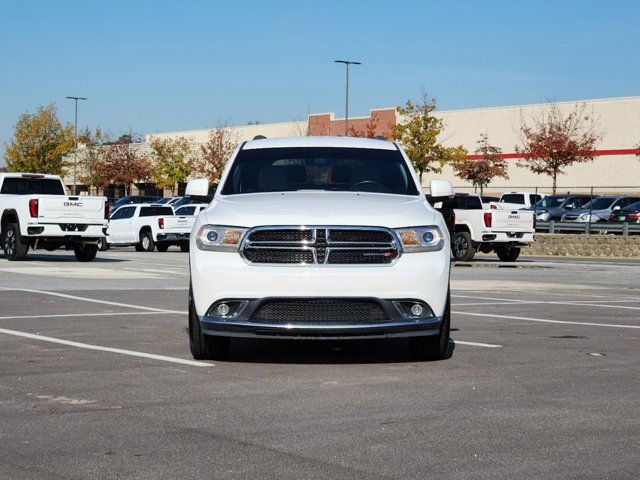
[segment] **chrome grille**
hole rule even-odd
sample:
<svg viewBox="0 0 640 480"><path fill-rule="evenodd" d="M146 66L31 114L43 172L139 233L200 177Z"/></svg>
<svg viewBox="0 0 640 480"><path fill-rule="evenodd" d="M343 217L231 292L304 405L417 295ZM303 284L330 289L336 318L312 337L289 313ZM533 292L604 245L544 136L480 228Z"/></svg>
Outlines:
<svg viewBox="0 0 640 480"><path fill-rule="evenodd" d="M245 237L240 248L240 253L247 262L254 264L283 264L320 265L375 264L384 265L392 264L400 255L399 241L393 231L384 227L318 226L279 226L275 227L257 227L249 231Z"/></svg>

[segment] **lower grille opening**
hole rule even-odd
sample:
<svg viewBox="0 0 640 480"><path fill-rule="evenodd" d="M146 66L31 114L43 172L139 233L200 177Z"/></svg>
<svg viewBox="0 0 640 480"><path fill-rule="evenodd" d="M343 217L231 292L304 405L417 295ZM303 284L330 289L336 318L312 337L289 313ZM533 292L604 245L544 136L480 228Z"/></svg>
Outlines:
<svg viewBox="0 0 640 480"><path fill-rule="evenodd" d="M367 323L381 323L391 321L383 307L376 300L364 299L306 299L270 299L263 302L253 313L250 318L251 322L270 324L304 323L321 325Z"/></svg>

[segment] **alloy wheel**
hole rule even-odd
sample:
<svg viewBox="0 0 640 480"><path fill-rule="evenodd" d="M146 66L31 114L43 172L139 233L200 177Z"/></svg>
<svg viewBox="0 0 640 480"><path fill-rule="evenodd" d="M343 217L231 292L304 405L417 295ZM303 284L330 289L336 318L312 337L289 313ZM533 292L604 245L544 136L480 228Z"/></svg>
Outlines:
<svg viewBox="0 0 640 480"><path fill-rule="evenodd" d="M17 240L13 230L10 230L6 233L5 238L4 247L5 255L10 256L14 254L16 247L16 242Z"/></svg>
<svg viewBox="0 0 640 480"><path fill-rule="evenodd" d="M455 239L455 247L456 257L458 258L462 257L467 254L469 245L467 241L464 237L460 236Z"/></svg>

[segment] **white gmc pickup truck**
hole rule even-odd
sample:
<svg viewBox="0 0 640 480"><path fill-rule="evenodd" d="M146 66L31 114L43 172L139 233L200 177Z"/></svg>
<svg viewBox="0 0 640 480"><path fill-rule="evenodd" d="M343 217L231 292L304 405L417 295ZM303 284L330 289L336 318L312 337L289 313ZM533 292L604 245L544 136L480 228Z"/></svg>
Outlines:
<svg viewBox="0 0 640 480"><path fill-rule="evenodd" d="M227 163L211 205L198 215L190 241L189 331L191 352L198 359L225 358L230 352L230 337L334 339L409 337L410 350L419 359L443 359L448 354L450 324L450 238L442 216L427 202L411 163L397 143L371 139L336 137L301 137L282 139L258 139L241 144ZM441 200L454 195L450 182L433 179L430 192ZM206 179L189 181L187 195L206 195L208 188Z"/></svg>
<svg viewBox="0 0 640 480"><path fill-rule="evenodd" d="M77 196L66 196L64 184L59 176L27 173L0 173L0 238L5 258L14 261L23 259L30 248L35 249L41 248L50 251L62 248L73 249L78 260L85 262L92 261L95 257L98 249L97 242L105 237L109 208L107 199L103 197Z"/></svg>
<svg viewBox="0 0 640 480"><path fill-rule="evenodd" d="M134 245L136 251L152 252L156 249L158 238L164 228L164 219L173 216L173 209L168 206L153 204L133 204L119 207L111 216L107 232L107 241L110 246L123 246Z"/></svg>
<svg viewBox="0 0 640 480"><path fill-rule="evenodd" d="M492 206L488 209L479 195L456 194L453 198L434 204L439 209L453 209L455 216L455 223L452 250L454 258L459 261L470 261L478 250L484 253L495 252L502 261L514 261L520 256L521 248L534 242L535 224L534 213L530 211L502 209Z"/></svg>
<svg viewBox="0 0 640 480"><path fill-rule="evenodd" d="M208 206L208 204L190 204L175 209L173 216L162 217L158 222L161 227L156 236L156 247L158 251L163 252L167 251L168 247L172 245L176 245L180 247L181 251L185 252L189 251L189 239L198 214Z"/></svg>

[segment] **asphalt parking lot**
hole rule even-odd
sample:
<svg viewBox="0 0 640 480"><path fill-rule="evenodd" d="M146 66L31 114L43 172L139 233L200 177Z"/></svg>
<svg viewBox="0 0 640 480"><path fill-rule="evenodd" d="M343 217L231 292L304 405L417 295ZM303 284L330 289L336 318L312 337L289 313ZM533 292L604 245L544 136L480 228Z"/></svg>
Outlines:
<svg viewBox="0 0 640 480"><path fill-rule="evenodd" d="M408 358L404 341L316 342L235 341L230 362L193 362L186 333L187 255L176 251L149 254L114 248L89 264L76 263L72 253L30 254L26 262L12 263L0 258L0 479L150 478L382 478L637 479L640 474L640 261L523 259L515 265L502 264L489 257L453 268L452 356L446 361L419 364Z"/></svg>

